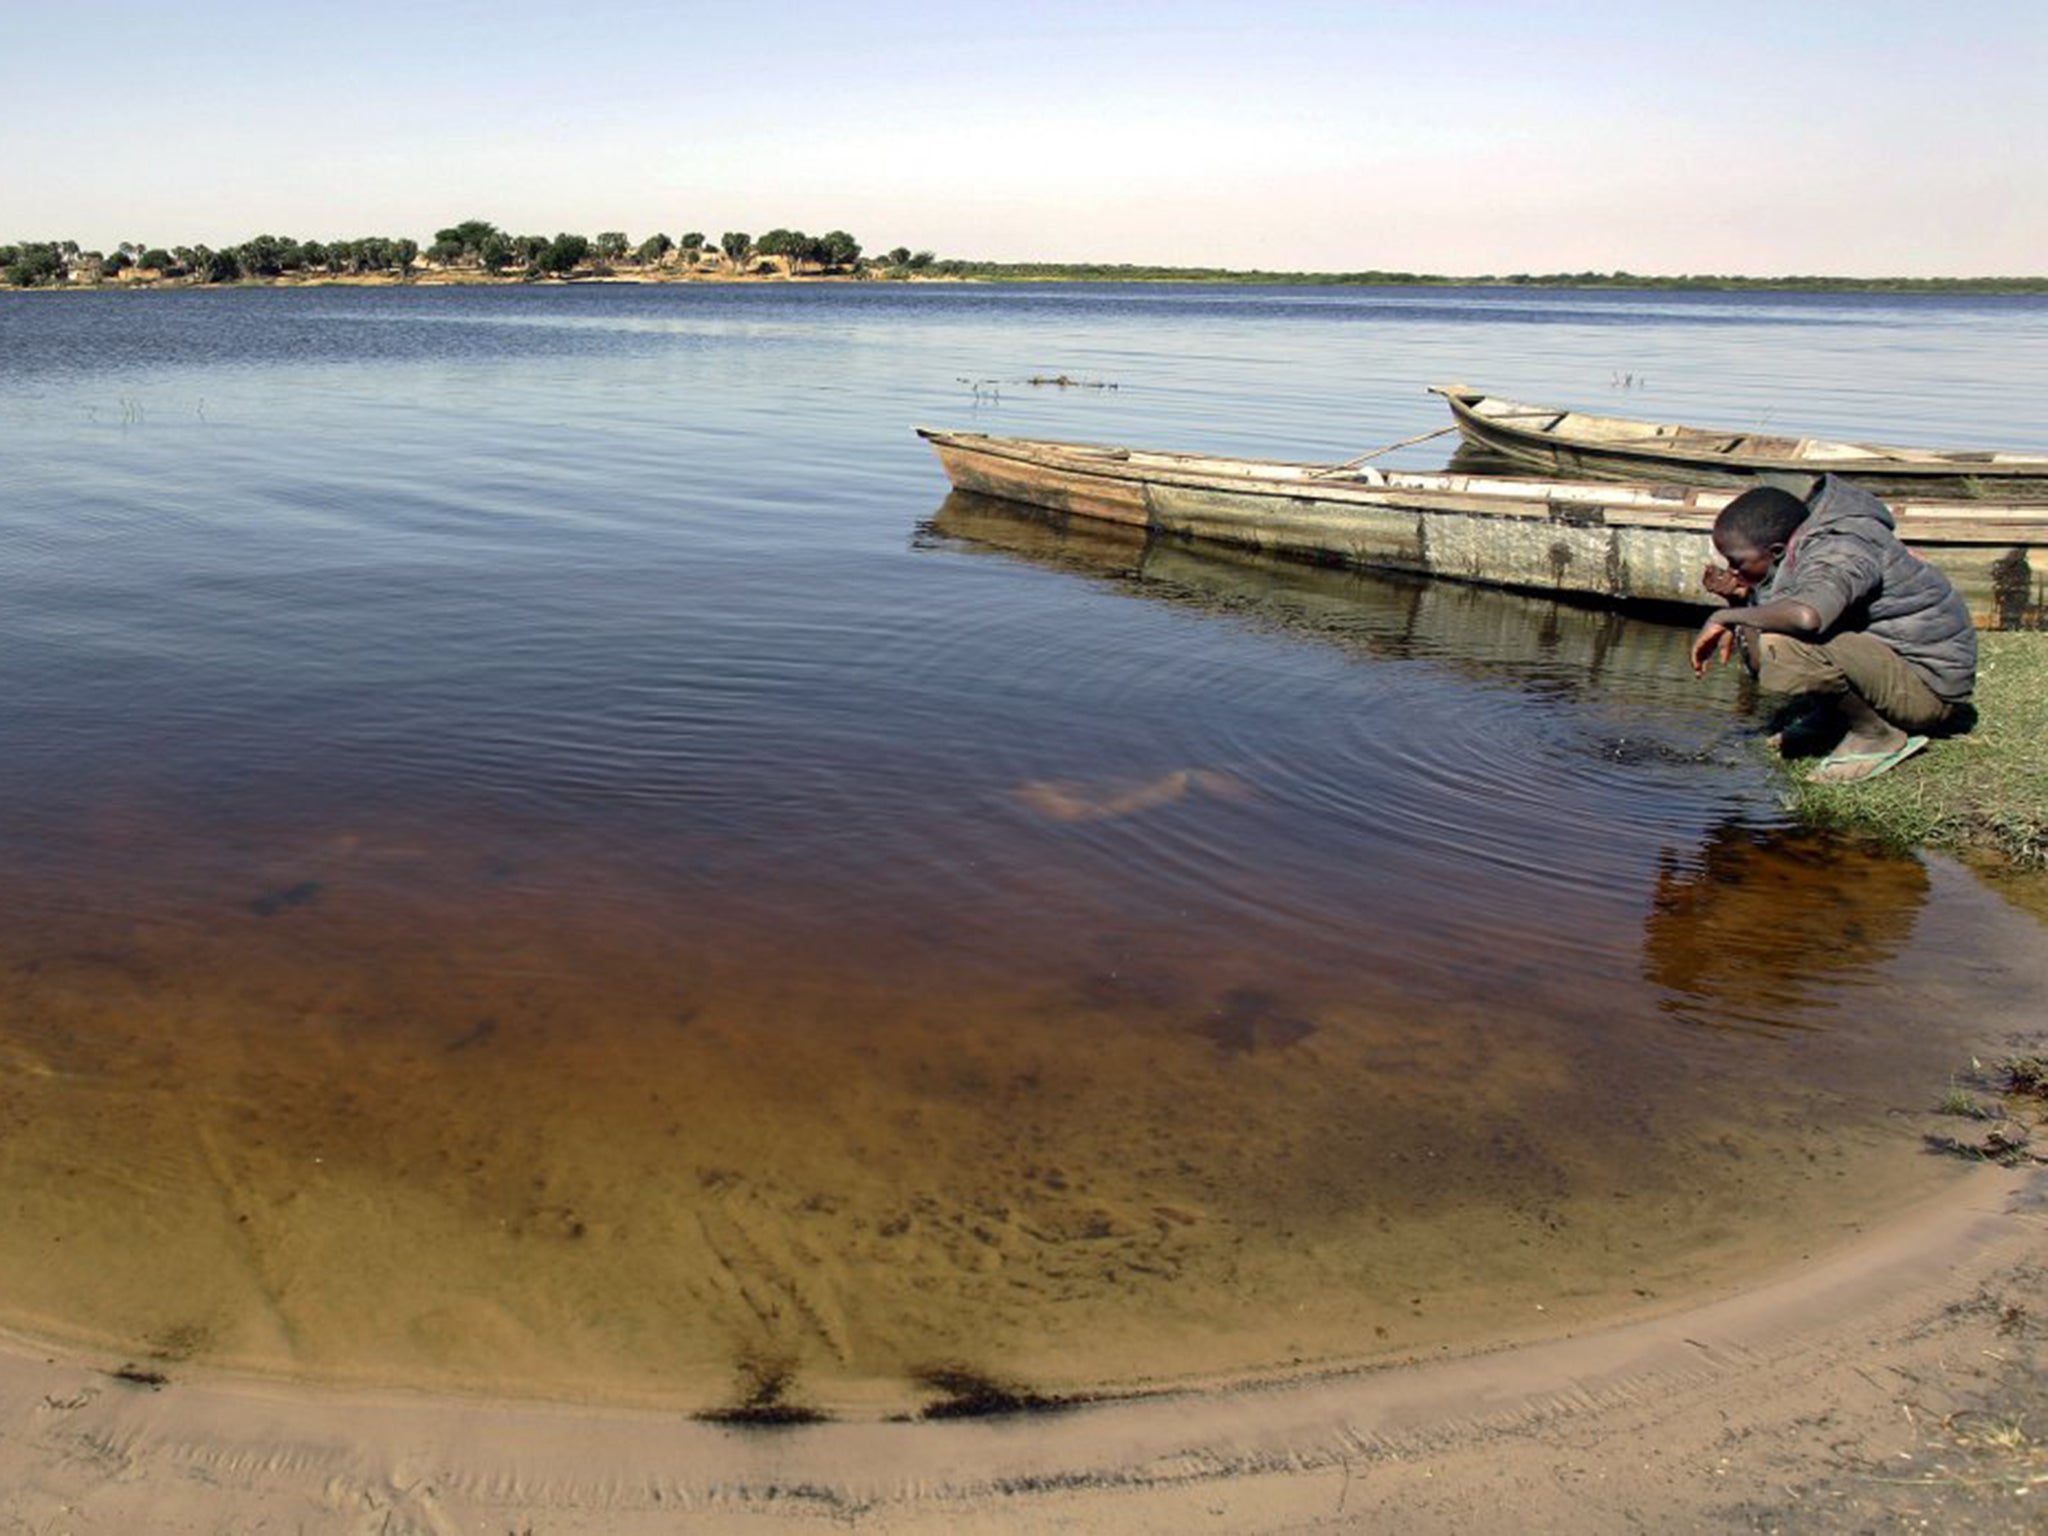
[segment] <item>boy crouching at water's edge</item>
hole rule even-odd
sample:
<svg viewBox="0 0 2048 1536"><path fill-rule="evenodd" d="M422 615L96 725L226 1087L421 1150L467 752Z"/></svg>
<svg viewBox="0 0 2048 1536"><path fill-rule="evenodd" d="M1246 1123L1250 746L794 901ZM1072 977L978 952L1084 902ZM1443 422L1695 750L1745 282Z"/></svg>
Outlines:
<svg viewBox="0 0 2048 1536"><path fill-rule="evenodd" d="M1839 743L1807 777L1814 782L1843 784L1879 776L1926 747L1929 734L1950 724L1974 691L1978 639L1967 606L1944 575L1915 556L1897 539L1892 513L1876 496L1833 476L1824 476L1805 499L1769 485L1745 491L1718 514L1711 535L1726 568L1709 566L1702 576L1706 589L1730 604L1708 616L1690 648L1695 674L1732 658L1738 645L1763 689L1826 704L1842 731Z"/></svg>

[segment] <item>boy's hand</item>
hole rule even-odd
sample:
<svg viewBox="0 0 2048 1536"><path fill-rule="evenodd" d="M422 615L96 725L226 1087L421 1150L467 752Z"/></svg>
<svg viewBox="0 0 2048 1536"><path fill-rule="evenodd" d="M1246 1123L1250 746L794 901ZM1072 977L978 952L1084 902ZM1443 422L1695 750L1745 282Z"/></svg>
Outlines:
<svg viewBox="0 0 2048 1536"><path fill-rule="evenodd" d="M1748 600L1752 592L1751 586L1732 570L1721 566L1709 565L1703 569L1702 584L1708 592L1733 603L1742 603Z"/></svg>
<svg viewBox="0 0 2048 1536"><path fill-rule="evenodd" d="M1710 665L1717 662L1725 664L1732 659L1737 638L1733 629L1721 623L1717 617L1710 617L1703 625L1691 647L1690 658L1696 677L1703 676Z"/></svg>

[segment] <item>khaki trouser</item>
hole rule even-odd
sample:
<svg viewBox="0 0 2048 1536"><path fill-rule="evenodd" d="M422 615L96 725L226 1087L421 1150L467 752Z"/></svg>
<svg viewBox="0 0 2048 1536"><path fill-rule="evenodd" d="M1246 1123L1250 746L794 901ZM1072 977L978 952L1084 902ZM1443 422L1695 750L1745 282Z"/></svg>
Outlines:
<svg viewBox="0 0 2048 1536"><path fill-rule="evenodd" d="M1882 641L1862 632L1844 632L1823 643L1812 643L1774 632L1756 634L1758 682L1767 690L1790 694L1838 695L1851 690L1894 726L1909 731L1922 731L1946 721L1954 707L1935 694L1919 672Z"/></svg>

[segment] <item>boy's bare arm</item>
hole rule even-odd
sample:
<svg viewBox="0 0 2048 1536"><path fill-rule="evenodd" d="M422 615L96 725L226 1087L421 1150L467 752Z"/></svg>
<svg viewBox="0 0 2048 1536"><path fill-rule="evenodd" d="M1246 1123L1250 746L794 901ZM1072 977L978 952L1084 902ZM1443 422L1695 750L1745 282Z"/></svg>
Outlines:
<svg viewBox="0 0 2048 1536"><path fill-rule="evenodd" d="M1818 611L1799 599L1783 599L1752 607L1731 607L1718 610L1710 616L1708 622L1725 626L1740 625L1768 632L1797 634L1817 632L1821 627Z"/></svg>
<svg viewBox="0 0 2048 1536"><path fill-rule="evenodd" d="M1817 632L1821 628L1818 612L1801 600L1787 599L1752 607L1729 607L1717 610L1708 616L1691 647L1691 662L1696 675L1702 674L1712 662L1729 660L1733 651L1733 629L1739 626L1774 633L1804 634Z"/></svg>

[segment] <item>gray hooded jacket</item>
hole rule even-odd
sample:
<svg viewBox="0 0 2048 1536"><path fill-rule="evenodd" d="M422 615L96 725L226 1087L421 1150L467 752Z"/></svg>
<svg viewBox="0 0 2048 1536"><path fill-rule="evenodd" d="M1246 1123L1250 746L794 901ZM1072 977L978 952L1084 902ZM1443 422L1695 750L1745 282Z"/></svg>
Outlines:
<svg viewBox="0 0 2048 1536"><path fill-rule="evenodd" d="M1967 606L1946 577L1906 549L1896 537L1894 518L1881 499L1832 475L1823 477L1807 499L1810 514L1791 539L1784 557L1759 595L1762 600L1798 600L1816 610L1824 638L1846 631L1863 631L1883 641L1922 674L1934 692L1948 703L1962 703L1973 693L1978 656L1976 632Z"/></svg>

